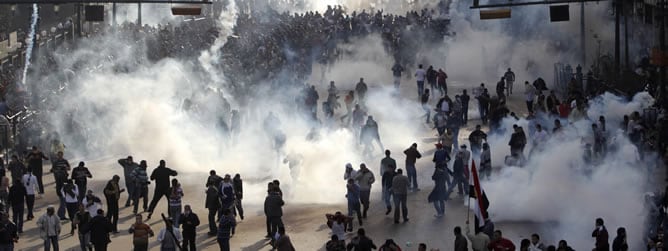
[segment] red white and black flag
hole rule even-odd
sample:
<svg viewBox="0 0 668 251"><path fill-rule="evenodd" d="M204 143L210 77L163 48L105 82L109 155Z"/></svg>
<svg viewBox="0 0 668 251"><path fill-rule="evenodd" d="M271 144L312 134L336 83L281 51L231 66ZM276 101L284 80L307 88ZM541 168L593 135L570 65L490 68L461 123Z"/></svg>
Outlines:
<svg viewBox="0 0 668 251"><path fill-rule="evenodd" d="M488 217L487 210L489 207L489 202L486 195L484 190L481 186L479 179L478 172L474 161L472 161L471 170L471 175L469 175L469 186L470 184L469 196L474 200L473 205L473 209L475 216L475 226L476 232L480 230L485 224L486 220Z"/></svg>

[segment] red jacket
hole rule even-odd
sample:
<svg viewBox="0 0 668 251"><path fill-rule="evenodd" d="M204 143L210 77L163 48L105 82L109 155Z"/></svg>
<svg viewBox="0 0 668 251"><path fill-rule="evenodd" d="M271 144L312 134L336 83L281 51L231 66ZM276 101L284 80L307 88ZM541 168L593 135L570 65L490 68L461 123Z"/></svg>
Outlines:
<svg viewBox="0 0 668 251"><path fill-rule="evenodd" d="M500 238L502 239L491 241L488 245L488 249L491 251L515 251L515 245L509 240L504 238Z"/></svg>

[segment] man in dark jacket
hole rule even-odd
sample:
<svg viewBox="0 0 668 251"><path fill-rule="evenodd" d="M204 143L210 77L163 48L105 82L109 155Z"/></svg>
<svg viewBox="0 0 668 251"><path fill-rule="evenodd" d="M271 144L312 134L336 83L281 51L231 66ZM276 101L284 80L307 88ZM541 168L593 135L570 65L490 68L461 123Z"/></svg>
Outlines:
<svg viewBox="0 0 668 251"><path fill-rule="evenodd" d="M275 187L274 186L272 190L266 198L264 204L264 212L267 218L267 222L269 223L270 228L267 229L267 237L272 239L277 231L279 226L283 226L282 219L281 220L282 214L282 207L285 203Z"/></svg>
<svg viewBox="0 0 668 251"><path fill-rule="evenodd" d="M460 100L462 105L462 120L463 124L467 124L468 120L468 111L470 99L470 97L467 93L467 92L466 88L460 96Z"/></svg>
<svg viewBox="0 0 668 251"><path fill-rule="evenodd" d="M231 230L236 226L236 222L229 209L223 209L223 215L220 220L220 223L217 230L217 240L219 244L221 251L231 251L230 247L229 240L231 236Z"/></svg>
<svg viewBox="0 0 668 251"><path fill-rule="evenodd" d="M24 208L25 204L25 199L27 195L26 189L23 185L20 180L15 180L9 190L8 199L9 203L11 204L13 221L16 225L18 233L22 233L23 225Z"/></svg>
<svg viewBox="0 0 668 251"><path fill-rule="evenodd" d="M205 207L209 210L208 217L209 226L209 230L208 235L211 236L215 236L217 233L217 225L215 220L217 213L221 207L217 187L210 183L206 191Z"/></svg>
<svg viewBox="0 0 668 251"><path fill-rule="evenodd" d="M109 233L113 231L113 227L109 220L104 216L104 212L101 208L97 210L97 215L91 219L89 226L90 236L90 240L94 247L96 251L106 251L108 245L111 241L109 237Z"/></svg>
<svg viewBox="0 0 668 251"><path fill-rule="evenodd" d="M82 160L72 171L71 178L73 179L79 190L79 198L83 198L84 197L87 190L88 190L87 185L87 179L92 178L92 175L87 167L85 167L85 164Z"/></svg>
<svg viewBox="0 0 668 251"><path fill-rule="evenodd" d="M131 205L130 203L133 198L135 190L135 183L133 179L132 173L138 166L139 168L139 164L133 161L133 156L129 156L125 159L119 159L118 162L123 168L124 172L124 176L125 182L128 192L128 199L126 200L125 207L129 207Z"/></svg>
<svg viewBox="0 0 668 251"><path fill-rule="evenodd" d="M44 194L44 187L42 178L43 174L43 164L42 160L48 160L50 159L41 152L37 146L33 146L31 152L27 155L28 163L28 167L33 173L37 179L39 190L39 195Z"/></svg>
<svg viewBox="0 0 668 251"><path fill-rule="evenodd" d="M463 236L461 232L461 228L458 226L457 225L454 229L455 239L454 251L468 251L468 246L467 239Z"/></svg>
<svg viewBox="0 0 668 251"><path fill-rule="evenodd" d="M107 214L107 218L112 224L114 233L118 233L117 227L119 214L119 204L120 194L125 191L125 189L121 189L119 185L120 178L118 175L114 175L110 181L108 182L103 191L107 202L107 206L108 210Z"/></svg>
<svg viewBox="0 0 668 251"><path fill-rule="evenodd" d="M383 200L386 206L387 210L385 214L387 215L391 212L392 208L392 204L391 200L392 192L391 193L392 183L393 179L396 173L394 169L394 166L391 166L392 170L384 173L382 176L381 180L382 186L382 194Z"/></svg>
<svg viewBox="0 0 668 251"><path fill-rule="evenodd" d="M180 223L182 227L183 242L182 246L184 251L190 250L195 251L196 249L196 237L197 233L196 229L200 222L198 217L191 209L190 205L184 205L184 211L179 218Z"/></svg>
<svg viewBox="0 0 668 251"><path fill-rule="evenodd" d="M16 225L9 220L9 215L5 212L0 212L0 247L3 250L14 250L14 243L17 243L19 238Z"/></svg>
<svg viewBox="0 0 668 251"><path fill-rule="evenodd" d="M595 229L592 234L592 237L594 237L596 241L595 242L595 251L609 251L610 249L608 240L609 236L606 227L604 226L604 222L602 218L597 218L595 222Z"/></svg>
<svg viewBox="0 0 668 251"><path fill-rule="evenodd" d="M525 144L523 141L522 137L522 133L520 131L519 126L515 125L513 125L514 131L511 136L509 143L511 155L516 155L521 156L522 154L522 150Z"/></svg>
<svg viewBox="0 0 668 251"><path fill-rule="evenodd" d="M164 197L169 201L170 193L170 176L177 176L177 172L165 166L165 160L160 160L159 166L155 169L153 171L150 177L151 180L155 180L156 184L153 197L149 207L149 215L146 217L148 221L151 217L153 212L158 202Z"/></svg>
<svg viewBox="0 0 668 251"><path fill-rule="evenodd" d="M617 229L617 235L613 242L612 249L612 251L628 251L628 245L626 239L626 232L625 228L621 227Z"/></svg>
<svg viewBox="0 0 668 251"><path fill-rule="evenodd" d="M407 175L409 180L412 185L413 186L408 186L411 187L416 190L419 191L417 181L417 171L415 166L416 160L422 157L420 153L417 149L417 143L413 143L409 148L404 151L406 158L405 162Z"/></svg>
<svg viewBox="0 0 668 251"><path fill-rule="evenodd" d="M233 179L233 187L236 201L235 202L235 208L242 221L244 218L244 213L242 205L243 191L243 182L240 176L240 174L236 173Z"/></svg>
<svg viewBox="0 0 668 251"><path fill-rule="evenodd" d="M471 148L472 153L475 155L479 154L481 151L483 141L487 141L487 134L482 131L481 129L481 125L476 125L475 130L471 132L471 133L468 138Z"/></svg>
<svg viewBox="0 0 668 251"><path fill-rule="evenodd" d="M466 179L465 174L465 169L463 159L463 152L458 152L453 165L453 170L450 174L453 176L453 180L448 190L447 195L451 194L455 187L459 188L458 189L458 194L461 195L465 193L467 189L462 188L465 183Z"/></svg>
<svg viewBox="0 0 668 251"><path fill-rule="evenodd" d="M348 246L347 245L348 250L363 251L369 251L377 249L376 245L373 242L373 241L366 236L364 228L360 228L359 230L358 228L358 235L352 239Z"/></svg>
<svg viewBox="0 0 668 251"><path fill-rule="evenodd" d="M9 162L8 169L11 173L12 182L17 181L21 181L22 177L25 173L26 169L23 163L19 160L17 155L12 155L11 157L11 161Z"/></svg>

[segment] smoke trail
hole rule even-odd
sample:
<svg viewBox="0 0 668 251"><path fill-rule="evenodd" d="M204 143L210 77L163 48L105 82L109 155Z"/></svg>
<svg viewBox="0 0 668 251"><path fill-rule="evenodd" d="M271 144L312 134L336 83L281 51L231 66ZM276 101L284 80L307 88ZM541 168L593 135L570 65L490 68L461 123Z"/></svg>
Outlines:
<svg viewBox="0 0 668 251"><path fill-rule="evenodd" d="M238 14L238 10L235 1L228 1L228 4L220 15L220 16L216 24L219 30L219 33L213 45L207 50L202 52L198 60L203 68L210 76L214 83L219 84L223 83L224 75L215 67L220 64L221 52L222 47L228 42L228 37L232 35L234 27L235 27Z"/></svg>
<svg viewBox="0 0 668 251"><path fill-rule="evenodd" d="M23 72L22 78L22 82L25 83L25 81L27 74L28 69L30 65L30 61L32 56L33 49L37 23L39 15L38 5L37 4L33 4L33 12L31 21L30 32L28 37L27 48L26 57L26 61Z"/></svg>

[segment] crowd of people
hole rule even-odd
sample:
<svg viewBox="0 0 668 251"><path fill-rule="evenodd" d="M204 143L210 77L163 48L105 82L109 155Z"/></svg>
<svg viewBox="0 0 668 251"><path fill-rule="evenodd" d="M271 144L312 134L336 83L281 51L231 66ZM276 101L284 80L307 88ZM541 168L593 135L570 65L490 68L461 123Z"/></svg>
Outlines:
<svg viewBox="0 0 668 251"><path fill-rule="evenodd" d="M447 20L439 19L433 10L411 11L404 16L365 11L348 13L341 6L328 8L324 13L308 12L303 14L281 13L272 10L240 12L234 34L223 49L224 69L235 83L253 83L277 78L284 71L301 80L310 75L312 64L321 64L326 68L344 53L336 45L372 34L380 35L387 51L394 56L395 64L387 72L394 80L397 89L409 70L416 82L418 99L425 114L420 120L436 131L438 138L432 160L434 186L428 201L434 205L436 218L445 217L445 204L456 189L459 196L473 196L469 191L473 159L477 160L482 180L493 176L491 150L488 135L503 133L502 120L509 118L519 121L522 111L511 111L506 105L520 91L526 104L528 128L515 125L509 142L510 154L503 162L509 166L523 166L544 143L578 120L592 120L592 129L583 145L583 158L588 165L597 165L608 154L615 151L615 144L605 124L618 123L631 142L636 145L646 163L652 163L652 155L667 157L668 130L663 111L657 107L659 116L649 116L638 111L624 117L624 121L608 121L605 117L586 118L586 109L593 96L580 91L581 82L574 81L567 93L548 89L544 80L525 81L523 92L515 82L519 79L510 68L503 73L492 94L484 83L456 94L448 92L447 75L443 68L417 64L413 36L426 40L438 40L444 36ZM149 174L146 160L136 161L130 156L117 161L123 170L109 180L99 195L87 185L95 173L82 161L73 169L64 157L65 145L54 135L45 154L36 145L29 151L15 151L7 165L0 168L0 201L4 203L0 217L0 250L12 250L22 235L25 221L34 220L35 200L45 194L44 175L50 172L54 176L58 206L49 206L36 222L45 250L58 250L62 226L69 222L70 236L78 236L80 250L106 250L111 241L109 236L129 227L135 250L147 250L155 231L143 221L152 218L154 212L168 212L164 217L165 227L159 231L156 238L162 250L196 249L196 228L202 223L190 204L183 203L184 192L176 171L169 168L164 160ZM378 123L367 111L368 86L362 77L354 89L345 94L343 112L336 83L331 82L327 90L327 100L321 103L315 86L306 86L296 99L306 115L317 119L320 106L325 119L341 121L340 125L354 132L365 156L371 157L375 142L386 155L380 162L381 200L396 224L409 222L408 197L419 190L416 163L423 155L415 142L404 150L405 164L403 170L381 142ZM377 248L363 227L371 202L371 189L376 180L375 173L362 162L357 170L347 163L344 175L346 186L347 213L336 212L325 216L332 233L331 240L324 244L326 250L402 250L391 238ZM188 58L210 45L217 35L211 20L205 18L202 22L154 27L125 24L113 31L129 40L146 41L149 58L157 60L168 57ZM236 234L237 218L244 220L242 174L220 176L212 169L206 183L205 204L207 211L208 235L216 238L221 250L233 250L229 239ZM544 245L539 234L514 242L503 235L490 218L483 222L454 228L454 250L515 250L517 242L520 250L573 250L564 239L553 245ZM268 182L264 211L269 242L276 250L295 250L282 218L285 203L279 180ZM647 205L649 212L647 234L648 250L662 250L668 223L665 209L668 205L668 187L664 194L647 194ZM625 228L619 227L611 246L603 219L598 218L592 236L596 250L628 251ZM126 197L124 207L132 207L136 222L130 226L118 226L121 197ZM480 121L467 137L459 137L460 130L469 124L469 106L478 106ZM277 149L284 141L279 130L271 133ZM12 73L4 72L3 86L12 86ZM359 225L356 236L347 241L346 232L353 232L354 221ZM166 210L155 209L163 197L168 201ZM44 159L51 162L50 170L44 170ZM427 250L427 243L420 243L417 250ZM150 186L154 192L149 201Z"/></svg>

